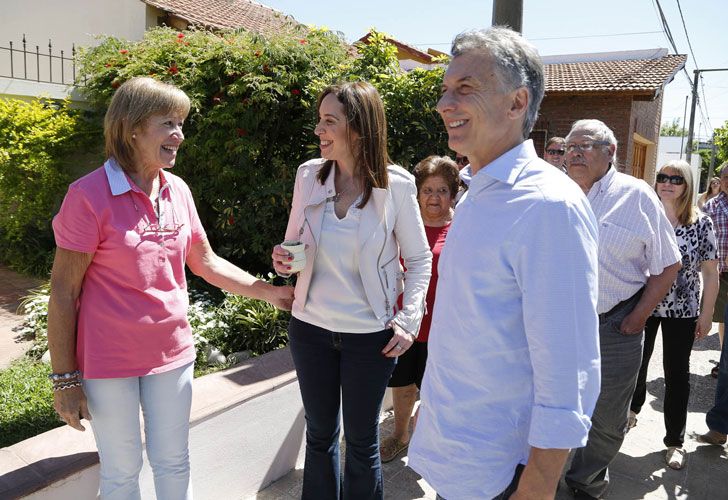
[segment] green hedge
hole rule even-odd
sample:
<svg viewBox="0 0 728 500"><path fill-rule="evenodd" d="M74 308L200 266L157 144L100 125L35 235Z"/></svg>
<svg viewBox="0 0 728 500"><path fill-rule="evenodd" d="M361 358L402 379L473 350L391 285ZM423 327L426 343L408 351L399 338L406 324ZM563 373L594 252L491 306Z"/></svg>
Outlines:
<svg viewBox="0 0 728 500"><path fill-rule="evenodd" d="M79 111L70 109L67 102L56 102L40 99L29 102L14 99L0 100L0 260L25 273L39 275L46 274L50 267L54 243L50 222L53 215L58 209L69 182L86 171L82 167L89 163L89 158L100 158L97 147L94 156L94 145L99 146L101 139L99 124L85 116Z"/></svg>
<svg viewBox="0 0 728 500"><path fill-rule="evenodd" d="M350 48L331 32L312 28L268 38L245 32L212 33L201 31L178 32L165 28L149 30L141 42L128 42L108 37L98 46L83 53L80 68L87 77L86 95L103 112L117 86L133 76L148 75L165 80L182 88L192 99L192 110L185 126L186 141L174 170L185 179L193 191L201 218L213 246L219 254L253 272L264 273L270 271L270 250L284 235L296 168L301 163L319 154L314 133L316 96L326 84L345 79L367 79L381 90L389 117L390 152L394 160L409 168L428 154L447 152L444 130L434 110L441 83L442 69L404 73L399 70L394 48L376 33L373 45L360 47L361 57L352 57Z"/></svg>

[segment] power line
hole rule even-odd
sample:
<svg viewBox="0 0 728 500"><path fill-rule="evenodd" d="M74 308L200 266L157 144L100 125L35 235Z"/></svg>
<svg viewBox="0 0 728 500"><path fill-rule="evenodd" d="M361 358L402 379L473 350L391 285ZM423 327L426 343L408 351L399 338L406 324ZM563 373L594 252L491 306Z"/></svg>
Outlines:
<svg viewBox="0 0 728 500"><path fill-rule="evenodd" d="M675 54L679 54L679 51L675 42L667 20L659 0L653 0L654 4L656 5L664 33L669 42L674 50ZM706 132L709 128L712 134L712 127L709 122L706 121L707 112L704 112L703 108L703 104L696 92L695 98L697 102L702 121L706 128ZM684 66L683 69L683 73L692 87L693 85L693 81Z"/></svg>
<svg viewBox="0 0 728 500"><path fill-rule="evenodd" d="M693 59L696 68L701 68L697 61L693 50L689 35L680 3L680 0L676 0L683 28L685 34L689 49ZM705 112L707 119L707 127L712 129L708 112L707 100L705 94L705 86L703 76L701 73L700 77L701 93L702 91L703 102L702 102L705 106ZM702 114L702 105L701 107L701 116Z"/></svg>

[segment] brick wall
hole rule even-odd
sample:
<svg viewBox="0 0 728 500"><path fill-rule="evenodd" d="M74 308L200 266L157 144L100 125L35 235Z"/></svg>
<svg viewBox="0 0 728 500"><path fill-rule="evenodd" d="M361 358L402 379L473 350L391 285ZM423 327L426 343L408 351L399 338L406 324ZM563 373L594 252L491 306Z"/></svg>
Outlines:
<svg viewBox="0 0 728 500"><path fill-rule="evenodd" d="M603 121L614 131L618 144L617 158L620 170L631 173L631 167L624 169L625 165L629 165L632 147L633 97L628 95L623 96L611 94L612 95L598 95L546 96L542 103L538 120L534 128L547 130L547 137L556 136L566 136L575 120L595 118ZM646 117L650 114L640 106L639 110L640 116L637 121L641 123L648 121ZM658 121L661 107L661 100L658 109ZM542 150L537 150L539 154L543 154Z"/></svg>

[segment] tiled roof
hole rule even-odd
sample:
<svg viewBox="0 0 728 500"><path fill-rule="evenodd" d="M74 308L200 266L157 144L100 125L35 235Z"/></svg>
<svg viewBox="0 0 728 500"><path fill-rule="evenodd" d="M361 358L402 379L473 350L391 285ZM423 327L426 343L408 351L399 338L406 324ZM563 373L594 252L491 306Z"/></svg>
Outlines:
<svg viewBox="0 0 728 500"><path fill-rule="evenodd" d="M399 41L390 37L386 37L386 41L392 44L397 48L401 55L405 55L411 59L423 63L428 64L433 62L434 56L426 52L424 52L412 46ZM371 34L371 31L356 41L368 45Z"/></svg>
<svg viewBox="0 0 728 500"><path fill-rule="evenodd" d="M294 18L276 10L251 0L141 0L146 4L153 6L179 17L194 25L217 29L234 28L232 29L242 28L252 32L267 33L278 31L288 26L299 24Z"/></svg>
<svg viewBox="0 0 728 500"><path fill-rule="evenodd" d="M619 60L545 64L546 93L585 93L622 92L632 94L653 95L673 79L676 73L682 69L686 61L686 55L667 55L662 57L647 59Z"/></svg>

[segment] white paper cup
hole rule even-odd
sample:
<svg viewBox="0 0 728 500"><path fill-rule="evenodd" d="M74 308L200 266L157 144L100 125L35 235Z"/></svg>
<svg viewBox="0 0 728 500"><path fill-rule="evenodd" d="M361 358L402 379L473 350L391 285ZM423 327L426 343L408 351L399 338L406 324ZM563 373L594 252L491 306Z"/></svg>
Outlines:
<svg viewBox="0 0 728 500"><path fill-rule="evenodd" d="M293 257L293 260L286 263L291 267L290 272L295 273L302 271L305 267L306 263L305 245L299 241L284 241L281 245L281 247L291 253Z"/></svg>

